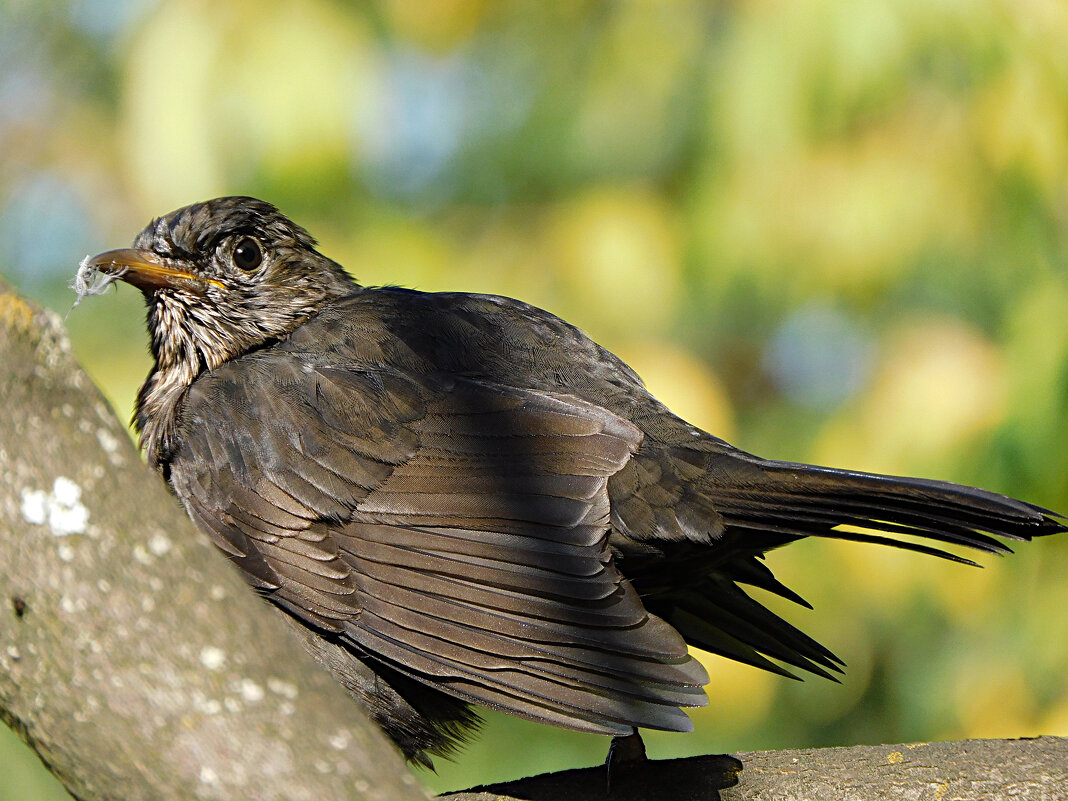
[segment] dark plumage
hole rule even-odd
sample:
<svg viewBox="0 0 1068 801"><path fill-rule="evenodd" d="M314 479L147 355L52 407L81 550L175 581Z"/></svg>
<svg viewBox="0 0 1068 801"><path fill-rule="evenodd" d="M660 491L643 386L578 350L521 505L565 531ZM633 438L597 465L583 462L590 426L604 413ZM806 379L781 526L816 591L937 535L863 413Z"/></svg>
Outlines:
<svg viewBox="0 0 1068 801"><path fill-rule="evenodd" d="M944 482L876 475L758 459L682 421L649 394L630 368L565 321L523 302L495 296L362 287L315 249L313 238L267 203L249 198L222 198L179 210L148 225L130 249L101 254L88 264L144 290L155 365L139 395L135 420L144 450L192 516L265 596L291 614L309 646L364 704L410 758L428 764L478 721L467 702L562 726L620 736L640 727L688 731L691 722L680 708L704 705L705 670L687 653L687 644L789 676L782 663L827 677L842 664L833 654L750 598L741 586L756 586L803 604L803 599L776 581L761 558L766 551L810 535L882 543L967 562L938 548L946 543L998 554L1008 550L998 538L1021 540L1066 530L1058 515L1010 497ZM895 538L915 534L934 546Z"/></svg>

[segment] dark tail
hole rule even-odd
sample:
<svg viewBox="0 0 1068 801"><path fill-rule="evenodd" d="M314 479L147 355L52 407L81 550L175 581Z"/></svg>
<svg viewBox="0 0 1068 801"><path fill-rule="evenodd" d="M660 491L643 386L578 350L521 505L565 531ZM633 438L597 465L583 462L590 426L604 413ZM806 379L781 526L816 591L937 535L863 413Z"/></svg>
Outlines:
<svg viewBox="0 0 1068 801"><path fill-rule="evenodd" d="M1021 541L1068 530L1062 517L1050 510L1000 494L943 481L889 476L781 462L752 460L747 469L737 471L738 481L719 481L707 490L727 525L791 537L817 536L890 545L973 565L973 561L936 547L896 536L904 535L991 553L1012 552L999 538ZM733 472L715 471L720 476Z"/></svg>
<svg viewBox="0 0 1068 801"><path fill-rule="evenodd" d="M784 675L793 676L771 658L828 678L844 664L830 651L752 599L739 585L757 586L807 607L807 602L776 580L762 558L767 551L809 536L878 543L974 565L971 560L932 544L964 547L995 554L1011 552L1001 539L1023 541L1068 530L1062 515L1032 504L989 491L941 481L897 477L764 460L736 451L698 454L688 449L684 456L675 451L675 471L658 474L658 487L671 489L676 499L669 522L678 524L675 531L655 539L657 556L646 560L640 552L624 558L623 564L650 611L670 622L693 646ZM632 498L648 503L647 488L637 487ZM699 517L712 522L701 533L694 524Z"/></svg>

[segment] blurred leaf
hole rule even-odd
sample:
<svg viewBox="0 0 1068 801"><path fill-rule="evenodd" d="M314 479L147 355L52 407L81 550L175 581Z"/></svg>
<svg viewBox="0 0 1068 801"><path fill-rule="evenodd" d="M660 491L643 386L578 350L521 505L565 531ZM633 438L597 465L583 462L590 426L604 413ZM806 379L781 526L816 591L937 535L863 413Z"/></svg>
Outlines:
<svg viewBox="0 0 1068 801"><path fill-rule="evenodd" d="M852 410L834 420L825 431L819 450L819 461L886 473L944 473L954 451L961 449L971 439L994 428L1006 414L1007 387L1004 362L1001 353L975 331L953 320L916 320L887 335L883 357L866 392Z"/></svg>
<svg viewBox="0 0 1068 801"><path fill-rule="evenodd" d="M722 384L709 368L689 352L668 343L645 340L627 340L614 351L641 376L650 392L682 419L723 439L732 439L735 432L735 423L730 401Z"/></svg>
<svg viewBox="0 0 1068 801"><path fill-rule="evenodd" d="M544 244L565 302L564 315L596 330L640 330L653 333L666 327L681 291L681 254L678 223L672 208L646 187L606 187L589 190L556 207L548 217Z"/></svg>

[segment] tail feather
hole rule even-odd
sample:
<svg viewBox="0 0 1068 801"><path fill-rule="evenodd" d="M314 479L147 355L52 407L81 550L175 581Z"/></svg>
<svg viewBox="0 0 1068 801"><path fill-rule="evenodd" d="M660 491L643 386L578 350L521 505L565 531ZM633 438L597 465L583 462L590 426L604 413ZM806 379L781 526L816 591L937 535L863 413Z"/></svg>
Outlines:
<svg viewBox="0 0 1068 801"><path fill-rule="evenodd" d="M897 477L759 460L759 481L752 471L746 471L744 483L710 482L706 491L728 524L801 536L817 536L877 542L961 561L960 557L910 541L857 533L840 525L888 534L909 535L990 553L1012 552L999 538L1022 541L1067 530L1063 519L1049 510L1004 495L942 481ZM721 479L725 472L716 469L711 475Z"/></svg>
<svg viewBox="0 0 1068 801"><path fill-rule="evenodd" d="M749 596L740 584L760 588L811 609L802 597L779 582L761 559L767 551L809 536L882 544L975 566L976 562L935 545L964 547L993 555L1012 552L1002 540L1023 541L1068 530L1063 517L1047 509L997 493L941 481L898 477L763 460L733 449L706 453L675 448L675 470L648 469L623 476L617 483L622 551L630 554L622 562L649 609L671 623L690 645L783 675L794 676L777 661L831 679L844 663L831 652ZM672 515L659 514L660 508L670 508ZM643 548L657 555L648 559Z"/></svg>
<svg viewBox="0 0 1068 801"><path fill-rule="evenodd" d="M777 580L769 568L761 562L754 559L743 559L734 564L731 573L731 577L733 581L762 589L805 608L813 609L812 605L801 596Z"/></svg>
<svg viewBox="0 0 1068 801"><path fill-rule="evenodd" d="M725 516L749 519L778 519L797 522L803 528L805 524L826 525L850 525L875 528L888 533L910 534L939 540L947 543L964 545L991 553L1006 553L1012 551L999 540L962 522L943 515L897 510L885 504L832 495L819 498L779 496L768 493L755 496L723 495L720 499L720 506ZM1013 539L1025 539L1013 533L1006 533L1001 535ZM975 520L973 526L983 526L983 520Z"/></svg>
<svg viewBox="0 0 1068 801"><path fill-rule="evenodd" d="M751 598L732 581L721 575L713 574L698 590L703 594L687 605L704 619L713 622L724 631L752 645L766 655L809 671L820 673L814 666L821 666L839 672L842 662L837 656L804 633L783 621L776 615ZM710 596L715 598L714 604L709 601Z"/></svg>
<svg viewBox="0 0 1068 801"><path fill-rule="evenodd" d="M788 535L782 544L807 536L819 536L856 542L879 544L934 556L956 562L976 566L976 562L948 551L907 540L901 540L846 528L831 528L835 526L854 526L859 528L880 530L884 532L926 537L930 539L944 539L938 535L921 532L915 528L882 521L873 521L862 518L847 518L838 514L834 522L812 515L807 515L799 512L775 513L764 510L758 515L750 515L743 511L728 508L729 518L734 525L750 527L764 531ZM949 540L954 543L965 545L991 553L1008 553L1012 550L995 540L991 546L973 541Z"/></svg>
<svg viewBox="0 0 1068 801"><path fill-rule="evenodd" d="M717 626L710 624L685 605L680 605L669 615L668 622L681 633L689 644L704 651L771 672L786 678L799 679L795 674L763 655L751 644L728 634ZM817 671L835 679L817 668Z"/></svg>
<svg viewBox="0 0 1068 801"><path fill-rule="evenodd" d="M681 633L690 645L791 678L799 678L772 659L834 681L834 673L841 673L844 662L832 652L749 596L736 582L739 566L746 561L753 561L754 557L736 560L722 570L713 571L701 582L673 595L668 606L662 603L664 599L650 599L650 605Z"/></svg>

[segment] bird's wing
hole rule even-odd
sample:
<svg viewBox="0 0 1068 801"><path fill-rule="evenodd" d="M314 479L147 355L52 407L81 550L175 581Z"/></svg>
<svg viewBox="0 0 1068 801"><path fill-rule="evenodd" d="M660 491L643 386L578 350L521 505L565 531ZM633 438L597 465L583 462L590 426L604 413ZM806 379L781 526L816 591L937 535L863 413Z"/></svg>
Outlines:
<svg viewBox="0 0 1068 801"><path fill-rule="evenodd" d="M465 699L540 721L605 733L630 733L631 725L685 731L690 722L678 707L702 705L705 674L675 630L647 611L606 550L609 515L607 480L629 460L642 439L637 427L598 406L570 397L454 378L433 381L382 368L369 371L277 359L262 351L231 363L195 382L182 409L179 449L171 463L170 481L192 516L271 598L314 625L334 632L387 664Z"/></svg>

